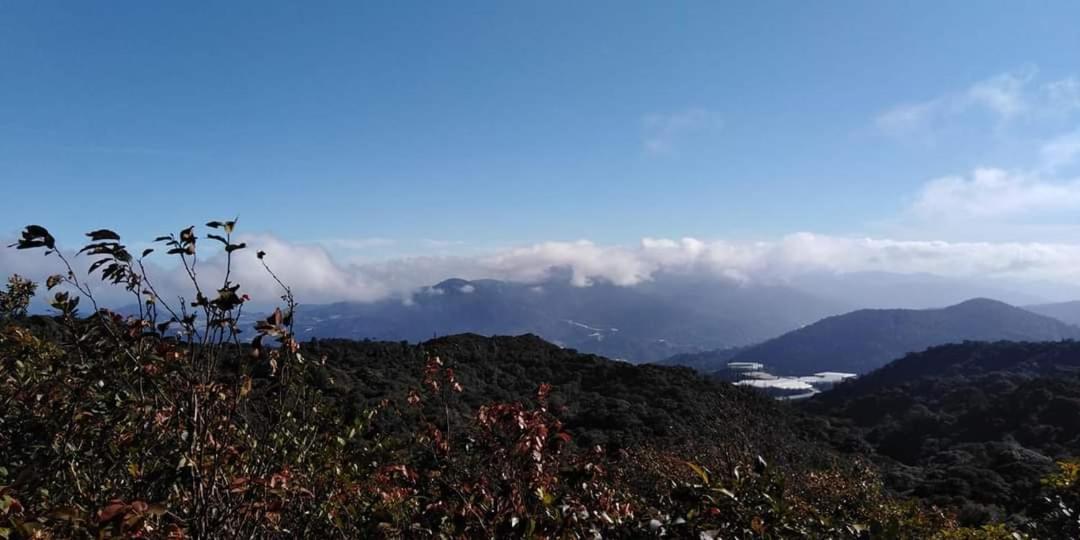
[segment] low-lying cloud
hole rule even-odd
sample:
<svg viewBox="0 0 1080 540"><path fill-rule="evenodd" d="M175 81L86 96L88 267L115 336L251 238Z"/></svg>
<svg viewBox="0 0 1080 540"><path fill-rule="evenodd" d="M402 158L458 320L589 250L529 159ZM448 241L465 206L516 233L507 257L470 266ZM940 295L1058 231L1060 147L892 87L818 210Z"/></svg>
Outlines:
<svg viewBox="0 0 1080 540"><path fill-rule="evenodd" d="M538 283L551 279L567 279L576 286L588 286L600 279L627 287L650 280L660 272L689 273L748 283L778 283L809 272L863 272L929 273L943 276L1052 281L1071 284L1080 283L1080 244L910 241L797 233L767 242L737 242L718 240L647 238L632 246L602 245L590 241L548 242L471 256L410 257L363 264L342 264L324 245L287 242L271 235L248 235L242 238L251 248L234 253L233 279L258 302L271 303L281 294L276 284L265 273L255 256L256 250L266 250L268 263L304 304L343 301L372 301L393 298L407 300L417 290L452 276L467 279L489 278ZM18 272L39 280L59 270L56 260L34 253L0 250L0 269L5 273ZM187 290L185 273L175 266L163 265L151 269L158 287L173 296ZM223 276L224 258L219 254L200 261L199 276L213 284ZM132 303L134 298L114 292L102 294L111 303ZM90 261L82 259L77 265L84 268Z"/></svg>

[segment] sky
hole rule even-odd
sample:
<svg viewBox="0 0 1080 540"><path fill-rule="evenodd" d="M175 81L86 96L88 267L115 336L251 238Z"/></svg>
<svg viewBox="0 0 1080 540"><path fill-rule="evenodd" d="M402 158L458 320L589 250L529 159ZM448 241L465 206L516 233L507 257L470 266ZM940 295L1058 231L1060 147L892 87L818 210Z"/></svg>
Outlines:
<svg viewBox="0 0 1080 540"><path fill-rule="evenodd" d="M807 267L841 271L878 270L1080 283L1080 9L1076 2L414 2L224 3L0 1L0 240L11 239L28 223L46 224L65 245L76 246L83 231L108 226L136 243L192 224L238 216L246 237L277 249L288 276L307 282L313 299L371 299L453 275L538 280L551 265L571 266L580 285L598 277L632 285L669 266L696 267L727 276L784 275ZM0 270L36 272L40 263L4 249Z"/></svg>

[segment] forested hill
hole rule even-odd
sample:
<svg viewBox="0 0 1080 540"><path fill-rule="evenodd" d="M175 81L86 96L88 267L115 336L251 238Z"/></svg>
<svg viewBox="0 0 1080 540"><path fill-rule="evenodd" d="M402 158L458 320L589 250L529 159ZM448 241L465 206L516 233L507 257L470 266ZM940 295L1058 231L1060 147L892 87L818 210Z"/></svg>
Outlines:
<svg viewBox="0 0 1080 540"><path fill-rule="evenodd" d="M310 358L326 357L326 387L357 411L389 397L402 396L418 385L426 358L437 355L453 370L465 390L453 404L461 414L487 402L530 400L540 383L552 384L551 402L577 443L584 446L681 443L687 440L722 441L724 445L771 454L775 458L783 458L780 454L806 452L805 441L792 436L789 409L751 390L713 381L687 368L629 364L557 347L535 336L495 337L465 334L435 339L419 345L370 341L318 340L305 344L305 354Z"/></svg>
<svg viewBox="0 0 1080 540"><path fill-rule="evenodd" d="M861 310L828 318L742 351L732 360L764 363L771 371L780 374L803 374L824 371L842 371L862 374L867 373L909 353L921 351L933 346L966 341L1051 341L1080 338L1080 328L997 301L986 299L974 299L947 308L922 310L891 309L887 310Z"/></svg>
<svg viewBox="0 0 1080 540"><path fill-rule="evenodd" d="M935 379L967 379L988 376L1007 376L1011 378L1034 378L1043 377L1060 378L1080 375L1080 342L1070 340L1051 342L1016 342L1010 341L988 342L968 342L938 346L919 353L907 355L873 372L839 386L832 391L820 397L820 401L833 401L863 397L883 389L909 384L916 384Z"/></svg>
<svg viewBox="0 0 1080 540"><path fill-rule="evenodd" d="M656 365L671 366L680 366L692 368L702 373L711 373L725 369L728 363L732 361L735 356L750 347L733 347L724 349L718 349L695 353L686 353L675 355L655 363Z"/></svg>
<svg viewBox="0 0 1080 540"><path fill-rule="evenodd" d="M758 454L793 471L837 461L838 451L852 453L838 461L853 463L853 456L877 460L891 489L958 511L965 522L973 525L1045 513L1039 506L1040 480L1055 470L1054 460L1080 454L1080 379L1060 376L1080 365L1080 343L968 343L940 347L909 356L858 381L826 393L797 410L754 391L712 380L688 368L628 364L555 346L535 336L489 337L467 334L436 339L422 344L320 340L305 344L307 357L326 358L327 387L356 412L418 385L425 359L436 354L452 369L465 389L450 405L452 414L464 416L486 402L529 400L539 384L551 383L553 408L581 448L599 444L611 449L642 447L689 447L692 455L713 451L742 460Z"/></svg>
<svg viewBox="0 0 1080 540"><path fill-rule="evenodd" d="M924 498L938 504L962 508L964 518L974 523L1014 515L1039 513L1039 479L1055 469L1054 460L1080 455L1080 343L1069 341L1052 343L974 342L941 346L907 356L861 378L845 383L806 402L804 406L838 447L865 453L871 451L890 459L882 462L888 484L899 492Z"/></svg>

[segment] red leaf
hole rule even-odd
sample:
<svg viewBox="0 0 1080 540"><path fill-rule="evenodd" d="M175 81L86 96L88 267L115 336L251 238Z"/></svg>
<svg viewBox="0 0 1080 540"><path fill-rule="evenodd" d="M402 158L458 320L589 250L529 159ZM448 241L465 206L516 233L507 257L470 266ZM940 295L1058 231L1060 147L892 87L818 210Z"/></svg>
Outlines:
<svg viewBox="0 0 1080 540"><path fill-rule="evenodd" d="M248 488L248 478L244 477L238 477L231 480L229 491L232 493L238 493L246 491Z"/></svg>
<svg viewBox="0 0 1080 540"><path fill-rule="evenodd" d="M126 512L128 505L122 501L117 499L114 499L98 513L98 520L103 523L111 521Z"/></svg>

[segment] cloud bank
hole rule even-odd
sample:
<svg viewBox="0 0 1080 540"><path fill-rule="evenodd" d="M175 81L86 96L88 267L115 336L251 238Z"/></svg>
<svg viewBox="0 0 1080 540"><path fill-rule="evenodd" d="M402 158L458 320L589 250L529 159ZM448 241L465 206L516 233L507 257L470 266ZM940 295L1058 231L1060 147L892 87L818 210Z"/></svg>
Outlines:
<svg viewBox="0 0 1080 540"><path fill-rule="evenodd" d="M304 304L340 301L372 301L393 298L407 300L417 289L453 276L468 279L490 278L537 283L565 275L574 286L588 286L600 279L628 287L650 280L660 272L689 273L748 283L777 283L810 272L852 272L873 271L934 274L943 276L1040 280L1080 284L1080 244L1004 243L909 241L796 233L768 242L736 242L721 240L646 238L633 246L603 245L588 241L547 242L467 257L413 257L366 264L344 264L322 245L287 242L270 235L249 235L242 238L252 248L235 253L233 276L257 302L272 303L281 293L271 279L266 276L255 257L256 250L266 250L267 261ZM18 272L40 280L57 269L55 260L33 253L0 250L0 269L5 273ZM151 269L157 285L173 295L186 289L184 273L175 267L156 266ZM200 263L199 276L212 282L221 278L225 259L217 254ZM107 301L131 303L131 297L107 293ZM78 266L85 267L90 261L82 259Z"/></svg>

